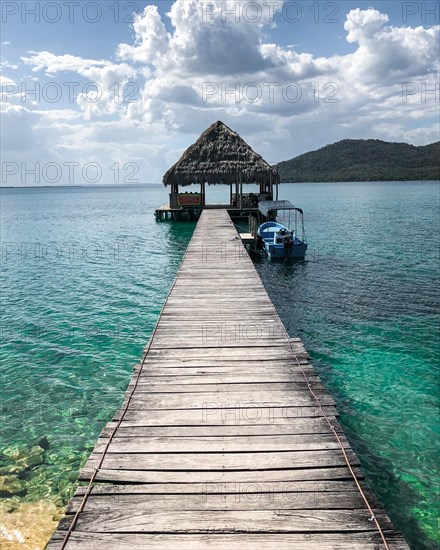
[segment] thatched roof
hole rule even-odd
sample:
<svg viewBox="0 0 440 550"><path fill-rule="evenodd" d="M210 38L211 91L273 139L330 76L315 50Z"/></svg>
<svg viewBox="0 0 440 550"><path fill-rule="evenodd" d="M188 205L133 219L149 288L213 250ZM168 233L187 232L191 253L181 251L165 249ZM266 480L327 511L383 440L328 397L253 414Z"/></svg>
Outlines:
<svg viewBox="0 0 440 550"><path fill-rule="evenodd" d="M240 136L221 121L217 121L201 134L198 140L185 151L177 163L168 170L163 178L164 185L170 185L174 183L181 185L190 185L194 183L229 184L238 181L249 183L280 182L276 167L272 167L245 142Z"/></svg>

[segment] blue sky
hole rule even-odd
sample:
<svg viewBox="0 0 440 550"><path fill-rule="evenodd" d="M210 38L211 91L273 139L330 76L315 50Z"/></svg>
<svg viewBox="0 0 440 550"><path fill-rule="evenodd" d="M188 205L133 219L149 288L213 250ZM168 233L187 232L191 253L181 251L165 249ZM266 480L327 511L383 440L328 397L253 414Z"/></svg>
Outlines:
<svg viewBox="0 0 440 550"><path fill-rule="evenodd" d="M438 72L439 2L357 1L343 2L274 0L185 0L150 2L102 1L92 2L27 2L3 1L2 6L2 185L11 185L95 183L160 182L164 172L210 123L220 119L239 132L258 152L273 163L345 138L369 138L408 142L421 145L438 140L439 77ZM25 172L38 164L39 180Z"/></svg>

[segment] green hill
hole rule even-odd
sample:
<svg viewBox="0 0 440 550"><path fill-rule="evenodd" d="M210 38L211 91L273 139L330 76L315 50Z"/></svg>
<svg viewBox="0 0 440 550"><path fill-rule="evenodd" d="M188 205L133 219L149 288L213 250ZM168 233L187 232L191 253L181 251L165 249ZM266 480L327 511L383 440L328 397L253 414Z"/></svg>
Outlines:
<svg viewBox="0 0 440 550"><path fill-rule="evenodd" d="M404 143L387 142L379 140L356 140L346 139L312 152L306 153L278 164L278 169L282 182L356 181L369 181L434 180L440 179L440 142L433 143L425 146L415 146Z"/></svg>

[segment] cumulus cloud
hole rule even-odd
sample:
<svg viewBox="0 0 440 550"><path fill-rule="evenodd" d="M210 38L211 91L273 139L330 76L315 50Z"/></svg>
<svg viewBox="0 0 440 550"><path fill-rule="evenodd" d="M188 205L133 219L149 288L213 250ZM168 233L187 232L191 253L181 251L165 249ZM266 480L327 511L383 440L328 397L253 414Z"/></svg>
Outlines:
<svg viewBox="0 0 440 550"><path fill-rule="evenodd" d="M421 88L434 89L438 79L438 51L439 27L398 27L390 25L388 16L373 8L350 10L344 24L346 40L356 48L351 54L316 57L313 53L299 51L297 46L284 47L269 38L275 15L282 7L282 0L271 2L269 11L264 0L251 3L256 13L243 12L251 4L246 0L229 0L222 4L206 0L175 0L167 14L161 14L156 6L150 5L134 18L132 43L120 43L115 50L115 60L82 58L68 53L57 55L47 51L30 52L21 59L36 74L54 78L59 74L74 73L86 81L95 81L103 94L98 102L93 101L94 90L76 95L76 108L59 109L57 118L46 115L55 111L28 106L33 133L43 136L42 144L57 139L57 153L69 151L81 158L91 146L96 153L109 160L117 154L141 158L154 169L157 181L169 162L174 151L179 151L213 120L221 119L244 134L256 148L270 160L278 161L342 138L371 137L394 140L407 139L417 144L429 142L435 134L434 120L438 107L437 101L420 101ZM139 89L131 102L115 102L115 83L119 90L131 84ZM402 85L413 80L414 92L403 102ZM24 116L12 100L9 115Z"/></svg>
<svg viewBox="0 0 440 550"><path fill-rule="evenodd" d="M364 10L357 8L349 12L344 27L347 32L347 41L351 43L356 41L360 44L369 40L389 21L389 17L385 14L383 14L376 10L371 8Z"/></svg>
<svg viewBox="0 0 440 550"><path fill-rule="evenodd" d="M265 41L265 26L271 22L260 17L258 25L232 12L236 2L228 3L229 17L223 12L212 10L207 13L207 3L194 0L176 0L168 14L173 30L168 33L163 19L157 10L150 6L138 17L134 25L135 45L120 44L118 51L123 60L146 63L151 67L152 75L145 83L141 104L131 108L129 114L149 122L163 119L172 120L173 129L183 131L188 127L188 118L210 121L215 110L215 117L223 116L243 124L245 117L274 116L284 115L276 124L292 124L292 120L308 114L330 121L367 116L368 110L378 106L385 117L388 97L392 96L402 108L402 82L421 76L434 75L437 63L436 48L439 32L438 26L430 29L388 26L389 16L374 9L356 9L349 12L344 26L347 40L358 45L355 52L344 56L316 57L310 53L300 52ZM182 113L181 104L186 104L190 110ZM155 46L161 53L155 56Z"/></svg>
<svg viewBox="0 0 440 550"><path fill-rule="evenodd" d="M118 55L122 60L151 64L162 70L182 72L187 71L199 75L210 74L225 75L249 73L265 69L270 66L270 60L264 58L259 50L263 37L264 26L272 20L275 11L281 9L282 1L268 3L261 0L250 3L246 0L228 0L218 5L210 0L176 0L167 15L174 30L169 34L156 6L147 6L142 14L137 16L134 23L135 41L134 45L120 44L118 48ZM252 7L260 10L252 15L247 12ZM268 4L272 9L267 9Z"/></svg>
<svg viewBox="0 0 440 550"><path fill-rule="evenodd" d="M62 55L56 55L46 51L41 52L30 52L29 56L21 57L24 63L31 66L33 72L44 71L46 75L53 76L59 73L73 72L86 79L87 84L76 98L77 103L88 119L115 114L126 106L121 99L121 92L128 83L134 81L137 75L137 69L125 63L115 64L106 60L100 60L86 59L68 54Z"/></svg>
<svg viewBox="0 0 440 550"><path fill-rule="evenodd" d="M168 50L170 37L167 31L156 6L150 5L145 8L143 13L135 16L133 27L135 34L135 40L134 45L126 44L119 44L117 51L118 56L123 60L148 64L156 62Z"/></svg>
<svg viewBox="0 0 440 550"><path fill-rule="evenodd" d="M349 75L360 78L368 84L381 85L381 78L386 80L382 82L387 85L400 79L432 74L438 71L437 63L439 50L439 26L426 29L422 26L415 28L386 26L389 17L374 9L370 8L366 10L355 9L349 12L344 27L348 32L346 41L358 43L359 47L354 54L346 58L344 65Z"/></svg>

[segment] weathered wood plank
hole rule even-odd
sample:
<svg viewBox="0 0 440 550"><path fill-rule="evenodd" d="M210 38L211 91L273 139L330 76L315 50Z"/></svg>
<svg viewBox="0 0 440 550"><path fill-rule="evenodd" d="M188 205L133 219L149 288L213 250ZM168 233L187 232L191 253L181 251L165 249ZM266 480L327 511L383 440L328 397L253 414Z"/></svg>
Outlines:
<svg viewBox="0 0 440 550"><path fill-rule="evenodd" d="M214 426L221 425L246 425L290 423L298 418L315 418L322 417L322 411L316 406L277 407L273 405L257 405L253 403L243 404L230 408L222 407L220 403L206 403L205 407L188 409L146 409L141 406L130 407L123 415L123 409L116 412L113 420L119 420L122 414L125 421L138 420L152 426L167 426L210 425ZM324 413L330 416L338 416L338 412L335 406L323 406Z"/></svg>
<svg viewBox="0 0 440 550"><path fill-rule="evenodd" d="M196 511L152 510L147 513L134 507L126 508L116 506L111 510L84 512L80 514L75 529L76 531L117 533L130 532L169 533L221 533L310 532L375 531L376 527L370 520L370 516L367 510L264 510L210 510ZM375 515L386 530L392 527L388 518L380 510L376 510Z"/></svg>
<svg viewBox="0 0 440 550"><path fill-rule="evenodd" d="M203 514L207 511L245 511L282 510L348 510L365 509L365 504L359 492L353 491L343 491L331 492L319 490L319 482L314 491L296 492L267 492L245 493L236 492L232 494L223 493L179 494L162 494L114 493L110 495L90 495L84 507L84 512L105 512L114 508L116 504L125 511L132 511L137 513L148 514L157 510L174 512L181 511L198 511ZM67 510L68 514L76 513L83 498L79 496L72 499Z"/></svg>
<svg viewBox="0 0 440 550"><path fill-rule="evenodd" d="M290 387L294 389L307 387L307 383L303 375L294 373L282 374L275 372L263 373L232 373L224 372L216 373L216 370L212 373L206 370L199 372L197 371L190 374L184 373L158 373L151 369L144 369L140 375L138 382L138 386L149 387L153 391L157 388L164 386L171 391L177 391L173 388L197 387L197 390L203 389L208 390L209 385L215 385L216 391L228 391L234 388L236 384L242 386L235 389L244 389L245 386L252 386L264 384L266 390L266 385L284 385L284 388ZM309 375L307 378L313 387L318 387L322 388L322 383L318 377ZM137 375L130 381L129 388L136 381Z"/></svg>
<svg viewBox="0 0 440 550"><path fill-rule="evenodd" d="M226 482L218 483L145 483L132 485L128 484L120 485L97 485L92 488L90 494L95 496L110 495L129 495L133 494L152 495L163 494L172 495L183 495L187 494L198 495L214 494L220 497L224 495L251 495L263 493L299 493L308 492L312 493L323 492L333 493L338 492L359 492L349 477L343 481L337 480L299 481L266 481L239 483L230 483ZM81 486L75 490L75 497L81 497L85 494L87 487ZM366 494L371 494L365 483L360 481Z"/></svg>
<svg viewBox="0 0 440 550"><path fill-rule="evenodd" d="M149 453L106 453L102 466L106 469L140 469L161 471L166 470L200 471L245 470L265 470L303 468L341 467L346 464L341 450L333 450L250 452L196 453L173 453L173 452L157 454ZM101 453L93 452L85 466L89 469L95 467L101 458ZM352 451L346 450L352 465L359 465L359 461Z"/></svg>
<svg viewBox="0 0 440 550"><path fill-rule="evenodd" d="M266 424L249 424L217 425L214 430L211 425L201 424L190 426L148 426L137 420L131 421L123 420L114 434L114 438L123 437L192 437L196 436L209 437L236 436L257 436L261 437L302 434L330 434L329 426L326 420L320 416L311 418L296 418L294 422ZM108 423L101 433L101 437L109 437L118 424L112 421ZM342 432L342 428L334 417L330 417L330 422L338 432Z"/></svg>
<svg viewBox="0 0 440 550"><path fill-rule="evenodd" d="M314 434L301 435L267 436L242 436L204 437L188 436L184 438L174 437L119 437L112 440L108 449L108 453L159 453L164 452L185 453L252 452L293 451L303 451L333 449L341 449L333 434ZM95 453L103 452L109 438L99 438L94 449ZM341 440L346 448L350 446L344 435L340 435Z"/></svg>
<svg viewBox="0 0 440 550"><path fill-rule="evenodd" d="M246 383L238 382L226 384L219 383L203 384L193 380L189 383L182 383L181 378L176 378L171 382L154 383L150 377L143 376L138 379L133 379L127 388L127 395L130 395L135 387L138 395L146 394L150 395L155 394L159 394L163 395L168 394L179 395L210 394L215 392L216 395L234 393L245 393L248 386L249 388L247 399L252 399L256 396L267 395L271 395L270 387L274 391L276 395L283 393L287 394L290 401L295 400L295 395L307 394L308 385L304 380L296 383L260 383L252 382ZM328 392L319 380L310 385L316 395L324 396L328 396Z"/></svg>
<svg viewBox="0 0 440 550"><path fill-rule="evenodd" d="M316 376L316 372L304 357L301 358L300 365L291 361L284 361L280 360L278 364L271 361L257 361L222 360L211 358L207 358L203 360L186 357L179 360L172 358L160 360L145 360L143 365L142 372L152 376L170 375L174 374L183 375L187 374L191 375L196 374L225 374L238 376L245 375L255 375L255 382L263 375L273 376L277 374L284 375L294 375L302 380L304 379L303 370L307 377L311 377ZM191 369L186 372L181 370L176 370L182 368ZM135 368L135 374L140 369Z"/></svg>
<svg viewBox="0 0 440 550"><path fill-rule="evenodd" d="M238 550L290 550L294 549L303 550L383 550L383 544L378 533L374 532L322 533L315 534L295 533L276 534L268 533L260 534L248 533L231 535L205 534L195 535L191 534L179 535L140 533L122 533L80 532L73 531L65 550L84 550L92 548L98 550L132 550L136 548L152 550L179 550L185 548L189 550ZM391 550L408 550L408 546L400 534L387 530L385 534ZM47 550L60 550L63 532L58 532L47 547Z"/></svg>
<svg viewBox="0 0 440 550"><path fill-rule="evenodd" d="M145 393L138 391L132 398L129 405L130 409L154 410L165 409L206 409L216 407L229 409L248 405L253 408L268 407L284 408L288 407L313 406L317 401L307 392L289 392L275 391L268 394L262 391L236 392L218 392L170 393L161 393L155 392ZM335 405L335 400L326 393L321 392L317 394L322 405Z"/></svg>
<svg viewBox="0 0 440 550"><path fill-rule="evenodd" d="M176 483L180 484L191 483L205 483L209 484L240 483L238 484L269 482L273 483L299 481L345 480L352 479L349 470L345 465L335 467L306 468L275 470L267 470L217 471L182 471L172 470L164 471L133 469L129 470L101 468L97 474L96 481L118 483ZM89 481L93 472L93 467L87 463L78 476L80 481ZM358 467L354 466L354 470L358 479L363 479L363 471Z"/></svg>
<svg viewBox="0 0 440 550"><path fill-rule="evenodd" d="M158 349L150 348L148 354L150 359L158 359L162 360L164 357L169 360L173 359L182 360L195 359L204 360L211 358L221 362L231 360L236 362L243 361L243 362L254 361L261 362L267 360L273 362L278 360L282 360L291 364L296 364L295 360L292 356L290 346L284 343L284 345L276 346L272 349L265 346L259 348L258 346L245 348L223 346L225 347L213 346L205 348L196 347L183 349ZM307 355L303 346L292 345L294 352L302 356Z"/></svg>

